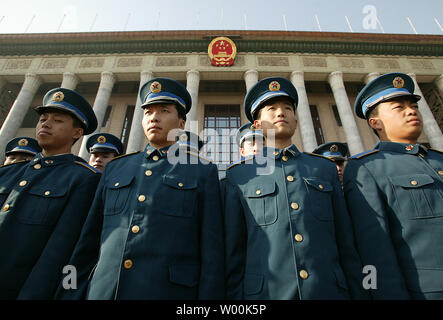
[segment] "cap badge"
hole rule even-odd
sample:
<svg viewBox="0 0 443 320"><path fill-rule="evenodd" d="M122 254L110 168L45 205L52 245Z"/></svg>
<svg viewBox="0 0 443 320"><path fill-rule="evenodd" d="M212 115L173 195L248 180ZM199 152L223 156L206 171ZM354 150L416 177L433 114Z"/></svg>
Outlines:
<svg viewBox="0 0 443 320"><path fill-rule="evenodd" d="M59 91L55 93L54 92L53 99L53 100L59 102L64 100L64 96L63 92Z"/></svg>
<svg viewBox="0 0 443 320"><path fill-rule="evenodd" d="M393 82L393 86L396 88L403 88L404 84L404 82L403 78L399 77L395 77L397 78L394 78Z"/></svg>
<svg viewBox="0 0 443 320"><path fill-rule="evenodd" d="M404 148L408 151L409 151L413 149L415 147L413 145L409 145Z"/></svg>
<svg viewBox="0 0 443 320"><path fill-rule="evenodd" d="M97 142L101 144L105 143L106 142L106 138L104 136L100 136L97 138Z"/></svg>
<svg viewBox="0 0 443 320"><path fill-rule="evenodd" d="M24 147L22 146L27 146L28 144L28 140L26 139L22 139L18 141L18 145Z"/></svg>
<svg viewBox="0 0 443 320"><path fill-rule="evenodd" d="M338 146L334 144L334 145L331 146L329 150L332 152L337 152L338 150Z"/></svg>
<svg viewBox="0 0 443 320"><path fill-rule="evenodd" d="M160 83L156 81L155 81L150 85L150 89L152 93L156 93L161 92L162 87Z"/></svg>
<svg viewBox="0 0 443 320"><path fill-rule="evenodd" d="M189 139L188 138L186 134L187 133L182 133L184 134L181 134L179 138L181 140L179 141L185 142Z"/></svg>
<svg viewBox="0 0 443 320"><path fill-rule="evenodd" d="M280 89L280 85L278 81L272 81L269 85L269 90L272 91L279 91Z"/></svg>

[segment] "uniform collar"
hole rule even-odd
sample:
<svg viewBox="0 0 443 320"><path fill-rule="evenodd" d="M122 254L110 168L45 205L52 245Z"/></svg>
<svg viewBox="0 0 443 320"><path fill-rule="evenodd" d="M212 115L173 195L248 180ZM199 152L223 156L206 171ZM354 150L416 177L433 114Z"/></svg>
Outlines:
<svg viewBox="0 0 443 320"><path fill-rule="evenodd" d="M43 166L55 166L59 164L70 162L74 161L76 156L70 153L51 156L45 157L40 153L38 153L30 162L31 165L40 164Z"/></svg>
<svg viewBox="0 0 443 320"><path fill-rule="evenodd" d="M149 159L156 155L157 156L161 158L163 157L167 157L167 155L168 151L171 146L166 146L159 149L157 149L153 147L149 144L146 145L144 152L146 158Z"/></svg>
<svg viewBox="0 0 443 320"><path fill-rule="evenodd" d="M420 153L422 154L426 154L428 150L429 149L419 143L415 144L400 143L387 141L380 141L375 145L374 149L377 149L381 151L389 151L398 153L409 154L413 154L415 155Z"/></svg>
<svg viewBox="0 0 443 320"><path fill-rule="evenodd" d="M276 160L277 159L281 158L283 156L287 156L297 157L300 153L296 146L293 144L283 149L267 147L264 148L265 151L267 156L274 156Z"/></svg>

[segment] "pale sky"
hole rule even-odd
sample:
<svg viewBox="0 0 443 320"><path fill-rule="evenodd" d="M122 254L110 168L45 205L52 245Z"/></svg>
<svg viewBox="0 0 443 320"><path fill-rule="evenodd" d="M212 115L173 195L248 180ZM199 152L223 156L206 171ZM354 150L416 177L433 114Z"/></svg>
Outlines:
<svg viewBox="0 0 443 320"><path fill-rule="evenodd" d="M177 1L163 0L11 0L0 0L0 33L32 33L122 31L183 30L269 30L351 32L380 33L434 34L443 35L443 31L439 25L443 26L443 0L314 0L225 0L221 1L199 0Z"/></svg>

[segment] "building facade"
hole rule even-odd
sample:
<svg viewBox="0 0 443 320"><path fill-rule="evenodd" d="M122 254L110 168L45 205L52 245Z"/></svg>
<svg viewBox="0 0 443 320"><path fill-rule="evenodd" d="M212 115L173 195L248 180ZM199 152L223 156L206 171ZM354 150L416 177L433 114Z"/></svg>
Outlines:
<svg viewBox="0 0 443 320"><path fill-rule="evenodd" d="M352 155L370 149L378 140L365 121L354 116L353 104L359 91L368 81L381 74L391 72L409 73L416 81L416 92L424 97L418 104L424 118L424 131L419 141L443 151L443 35L407 35L307 32L253 31L158 31L149 32L60 33L52 34L0 34L0 136L1 158L7 141L17 136L35 137L35 126L38 116L31 108L41 104L44 94L50 89L60 86L78 91L93 105L99 124L97 131L111 133L122 138L127 153L141 150L147 142L141 127L142 112L137 92L142 84L154 77L169 77L184 83L193 98L193 106L188 116L187 128L199 134L207 143L203 152L217 163L221 171L229 163L238 159L238 148L230 134L247 121L243 108L243 100L247 90L259 80L272 75L289 78L297 89L299 96L297 114L299 125L292 141L302 151L311 151L319 144L330 141L346 142ZM208 45L218 36L229 37L238 49L232 66L213 66L208 53ZM84 143L81 139L73 148L73 152L87 159L88 155Z"/></svg>

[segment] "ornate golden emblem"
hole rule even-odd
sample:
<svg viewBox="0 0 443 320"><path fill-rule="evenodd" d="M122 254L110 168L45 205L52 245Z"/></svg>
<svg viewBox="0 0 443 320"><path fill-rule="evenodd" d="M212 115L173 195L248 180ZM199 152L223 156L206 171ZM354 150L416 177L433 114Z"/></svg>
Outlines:
<svg viewBox="0 0 443 320"><path fill-rule="evenodd" d="M331 146L329 150L332 152L338 152L338 146L334 144L334 145Z"/></svg>
<svg viewBox="0 0 443 320"><path fill-rule="evenodd" d="M97 138L97 142L101 144L105 143L106 142L106 138L104 136L100 136Z"/></svg>
<svg viewBox="0 0 443 320"><path fill-rule="evenodd" d="M26 139L22 139L18 141L18 145L21 146L27 146L28 144L28 140Z"/></svg>
<svg viewBox="0 0 443 320"><path fill-rule="evenodd" d="M208 54L211 60L211 64L214 66L229 66L233 65L237 50L235 43L230 39L226 37L217 37L211 41L208 47Z"/></svg>
<svg viewBox="0 0 443 320"><path fill-rule="evenodd" d="M404 82L403 78L399 77L395 77L397 78L394 78L393 82L393 86L396 88L403 88L404 84Z"/></svg>
<svg viewBox="0 0 443 320"><path fill-rule="evenodd" d="M59 91L55 93L54 92L53 99L53 100L59 102L64 100L64 96L63 92Z"/></svg>
<svg viewBox="0 0 443 320"><path fill-rule="evenodd" d="M150 89L152 93L156 93L161 92L162 88L161 84L159 82L155 81L151 83L150 88Z"/></svg>

